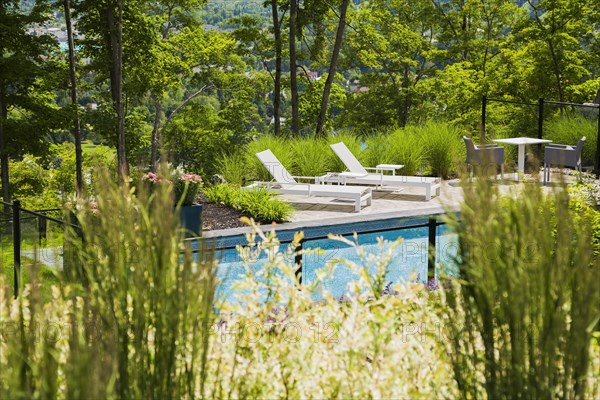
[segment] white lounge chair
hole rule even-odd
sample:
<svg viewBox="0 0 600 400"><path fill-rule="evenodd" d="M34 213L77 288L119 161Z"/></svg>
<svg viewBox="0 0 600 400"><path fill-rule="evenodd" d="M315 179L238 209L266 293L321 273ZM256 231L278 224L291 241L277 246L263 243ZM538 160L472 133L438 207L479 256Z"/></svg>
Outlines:
<svg viewBox="0 0 600 400"><path fill-rule="evenodd" d="M436 196L440 196L441 180L437 178L416 176L384 175L382 171L379 173L370 173L366 170L378 170L378 168L365 168L346 146L343 142L339 143L329 145L345 165L350 173L344 177L345 183L357 184L364 185L402 187L420 187L425 189L425 200L430 201L432 190L435 190Z"/></svg>
<svg viewBox="0 0 600 400"><path fill-rule="evenodd" d="M361 208L361 204L364 200L367 206L371 205L372 197L371 187L329 185L302 183L297 182L294 178L314 179L314 177L295 177L290 174L269 149L255 154L258 158L273 177L275 181L269 182L255 182L243 189L251 189L259 187L263 187L281 194L302 195L320 197L326 197L350 199L355 200L355 212L360 212Z"/></svg>

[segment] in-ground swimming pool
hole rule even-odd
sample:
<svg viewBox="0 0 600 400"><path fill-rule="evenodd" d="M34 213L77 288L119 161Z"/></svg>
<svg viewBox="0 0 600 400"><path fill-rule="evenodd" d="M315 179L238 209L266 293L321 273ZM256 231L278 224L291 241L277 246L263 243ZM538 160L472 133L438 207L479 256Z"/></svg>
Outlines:
<svg viewBox="0 0 600 400"><path fill-rule="evenodd" d="M428 217L374 221L355 224L345 224L304 229L302 278L305 285L316 280L317 271L329 264L335 264L334 273L323 282L323 290L329 291L336 297L340 297L347 293L348 284L359 277L344 264L336 263L337 259L344 259L361 265L361 261L356 249L344 243L324 237L330 233L343 235L352 240L352 232L358 231L358 243L364 248L366 253L379 254L378 238L382 238L386 241L393 242L399 238L403 239L402 243L394 249L394 256L389 266L386 279L392 283L410 280L426 281L428 273L429 235ZM217 275L220 280L219 297L231 298L233 294L232 284L245 275L247 270L260 271L268 261L268 256L264 253L257 259L243 262L235 248L237 244L246 244L245 236L237 236L216 238L217 256L220 260L218 267ZM436 267L440 266L451 270L457 251L457 241L456 234L450 232L445 224L436 227ZM285 251L293 237L295 230L278 232L278 237L282 243L280 250ZM293 264L293 253L290 252L290 264ZM317 253L309 250L322 249Z"/></svg>

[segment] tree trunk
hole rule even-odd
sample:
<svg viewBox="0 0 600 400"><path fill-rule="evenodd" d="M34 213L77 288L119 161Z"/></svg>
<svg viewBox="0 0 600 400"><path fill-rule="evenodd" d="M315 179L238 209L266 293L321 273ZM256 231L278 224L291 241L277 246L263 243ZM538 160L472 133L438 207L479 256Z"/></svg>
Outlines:
<svg viewBox="0 0 600 400"><path fill-rule="evenodd" d="M10 182L9 177L9 159L8 152L6 148L5 127L5 123L7 116L7 107L4 101L4 97L3 93L0 93L0 170L2 190L2 198L4 202L10 202L9 186ZM8 207L4 207L7 212L8 212Z"/></svg>
<svg viewBox="0 0 600 400"><path fill-rule="evenodd" d="M290 23L289 42L290 64L290 81L291 99L292 117L291 130L292 134L297 135L299 134L299 101L298 97L297 74L296 42L297 21L298 9L298 0L290 0Z"/></svg>
<svg viewBox="0 0 600 400"><path fill-rule="evenodd" d="M160 101L156 98L154 99L155 113L155 117L151 141L151 162L150 169L152 172L156 171L158 164L158 156L159 144L161 141L161 133L160 129L162 110L162 105Z"/></svg>
<svg viewBox="0 0 600 400"><path fill-rule="evenodd" d="M594 102L596 104L600 104L600 88L599 88L596 95Z"/></svg>
<svg viewBox="0 0 600 400"><path fill-rule="evenodd" d="M72 27L70 4L70 0L64 0L63 2L65 22L66 23L68 46L69 61L70 89L71 101L73 109L73 125L72 132L74 137L75 143L76 173L76 183L78 192L83 191L83 175L82 166L83 160L82 153L81 132L79 116L79 109L77 99L77 83L76 68L74 48L74 43Z"/></svg>
<svg viewBox="0 0 600 400"><path fill-rule="evenodd" d="M402 127L404 127L408 124L410 116L410 101L411 103L410 94L410 71L409 66L405 65L404 67L404 71L402 83L402 98L403 102L400 122Z"/></svg>
<svg viewBox="0 0 600 400"><path fill-rule="evenodd" d="M117 0L117 10L112 6L109 7L107 15L111 49L111 69L110 73L111 89L112 98L117 118L117 157L119 180L121 183L129 174L129 170L126 155L125 126L123 95L123 69L122 56L123 34L122 30L123 20L123 0Z"/></svg>
<svg viewBox="0 0 600 400"><path fill-rule="evenodd" d="M469 41L468 36L469 21L466 13L465 6L465 1L461 0L460 4L460 8L463 15L462 16L461 30L463 51L462 52L462 59L467 62L469 58L469 49L467 45Z"/></svg>
<svg viewBox="0 0 600 400"><path fill-rule="evenodd" d="M319 136L324 136L324 126L328 108L329 96L335 75L339 54L342 44L346 22L346 15L350 0L342 0L340 11L340 18L333 50L331 61L329 66L328 75L325 85L321 105L319 117L317 122L316 135Z"/></svg>
<svg viewBox="0 0 600 400"><path fill-rule="evenodd" d="M547 42L550 52L552 58L553 70L555 76L558 93L560 103L565 101L561 75L561 69L559 64L560 62L558 56L555 51L553 43L551 39L548 39ZM560 107L561 112L563 111L564 107L562 104Z"/></svg>
<svg viewBox="0 0 600 400"><path fill-rule="evenodd" d="M271 0L275 44L276 62L274 84L273 114L274 122L274 131L275 135L280 135L281 131L280 113L281 93L282 58L282 47L281 32L279 20L277 0Z"/></svg>

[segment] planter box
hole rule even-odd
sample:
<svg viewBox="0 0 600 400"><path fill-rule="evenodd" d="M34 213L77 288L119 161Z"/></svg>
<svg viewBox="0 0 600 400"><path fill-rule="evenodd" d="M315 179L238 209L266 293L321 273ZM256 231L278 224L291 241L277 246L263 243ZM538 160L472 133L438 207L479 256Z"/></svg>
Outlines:
<svg viewBox="0 0 600 400"><path fill-rule="evenodd" d="M199 204L195 204L188 206L182 206L180 212L180 219L181 225L186 231L188 236L196 237L201 236L202 226L202 217L201 219L203 205Z"/></svg>

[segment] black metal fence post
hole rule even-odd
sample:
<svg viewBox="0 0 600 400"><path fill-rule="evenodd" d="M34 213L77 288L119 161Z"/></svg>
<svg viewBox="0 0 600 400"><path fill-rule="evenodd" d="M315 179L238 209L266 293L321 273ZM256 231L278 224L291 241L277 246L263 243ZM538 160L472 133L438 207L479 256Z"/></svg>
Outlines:
<svg viewBox="0 0 600 400"><path fill-rule="evenodd" d="M47 219L41 216L41 215L39 216L38 217L38 240L40 245L42 244L43 240L47 238Z"/></svg>
<svg viewBox="0 0 600 400"><path fill-rule="evenodd" d="M14 297L17 298L19 294L20 281L21 259L21 233L20 218L21 204L19 200L14 200L12 204L13 212L13 232L14 268L13 272L14 286Z"/></svg>
<svg viewBox="0 0 600 400"><path fill-rule="evenodd" d="M543 139L543 134L544 114L544 105L545 101L544 98L539 98L538 105L538 139ZM542 145L541 143L537 145L538 153L541 153Z"/></svg>
<svg viewBox="0 0 600 400"><path fill-rule="evenodd" d="M538 105L538 139L542 139L543 137L543 132L544 112L544 102L545 104L544 98L539 98Z"/></svg>
<svg viewBox="0 0 600 400"><path fill-rule="evenodd" d="M303 254L303 240L300 240L296 249L295 254L295 264L297 267L295 274L299 284L302 284L302 274Z"/></svg>
<svg viewBox="0 0 600 400"><path fill-rule="evenodd" d="M487 95L483 95L482 98L482 109L481 130L481 143L485 143L486 129L486 121L487 101Z"/></svg>
<svg viewBox="0 0 600 400"><path fill-rule="evenodd" d="M429 244L428 265L428 269L427 273L428 277L428 282L435 278L435 272L436 250L436 244L437 222L435 218L429 218L428 223L428 238Z"/></svg>

